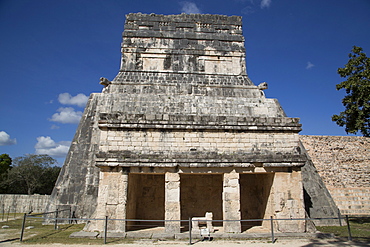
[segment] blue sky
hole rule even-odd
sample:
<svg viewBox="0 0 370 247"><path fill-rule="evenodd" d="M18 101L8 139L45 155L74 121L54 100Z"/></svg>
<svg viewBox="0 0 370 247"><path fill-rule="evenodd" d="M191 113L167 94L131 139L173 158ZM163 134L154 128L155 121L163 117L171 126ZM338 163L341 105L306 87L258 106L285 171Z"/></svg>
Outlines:
<svg viewBox="0 0 370 247"><path fill-rule="evenodd" d="M126 14L134 12L165 14L193 13L239 15L243 17L243 31L247 55L247 70L250 78L256 84L266 81L270 87L264 92L268 98L277 98L289 117L300 117L303 128L302 135L346 135L344 128L338 127L331 119L331 115L337 114L344 109L341 103L344 92L336 91L335 85L342 81L336 71L347 63L349 53L354 45L359 46L370 56L370 0L201 0L187 1L165 0L59 0L0 0L0 70L1 86L0 109L0 154L7 153L13 158L27 154L37 154L46 153L56 158L62 164L88 97L92 92L101 92L100 77L105 77L112 80L119 70L121 37Z"/></svg>

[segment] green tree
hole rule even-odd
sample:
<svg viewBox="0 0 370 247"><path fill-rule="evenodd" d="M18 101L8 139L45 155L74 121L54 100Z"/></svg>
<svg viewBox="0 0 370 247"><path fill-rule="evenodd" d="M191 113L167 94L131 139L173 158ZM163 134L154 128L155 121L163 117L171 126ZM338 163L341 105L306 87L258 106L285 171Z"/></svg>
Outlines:
<svg viewBox="0 0 370 247"><path fill-rule="evenodd" d="M42 178L41 182L41 186L39 188L36 192L39 194L46 194L50 195L51 194L57 179L60 172L61 168L57 166L52 166L54 167L49 167L45 168Z"/></svg>
<svg viewBox="0 0 370 247"><path fill-rule="evenodd" d="M18 157L14 159L14 164L13 168L9 171L8 176L7 182L9 185L8 193L24 194L28 194L30 195L35 193L44 194L50 194L52 190L59 173L61 167L50 166L58 162L54 159L47 155L36 155L30 154L24 156Z"/></svg>
<svg viewBox="0 0 370 247"><path fill-rule="evenodd" d="M8 177L8 172L12 167L11 168L12 162L12 160L8 154L1 154L0 157L0 193L6 193L8 187L6 181Z"/></svg>
<svg viewBox="0 0 370 247"><path fill-rule="evenodd" d="M8 154L1 154L0 157L0 175L9 172L7 171L11 169L12 160Z"/></svg>
<svg viewBox="0 0 370 247"><path fill-rule="evenodd" d="M370 58L368 58L361 47L354 46L351 53L349 55L349 60L345 67L338 69L338 73L341 77L346 78L346 80L336 85L336 90L345 89L346 95L342 100L345 110L338 115L333 115L331 120L336 122L340 126L345 126L346 132L355 134L360 131L363 136L370 137Z"/></svg>

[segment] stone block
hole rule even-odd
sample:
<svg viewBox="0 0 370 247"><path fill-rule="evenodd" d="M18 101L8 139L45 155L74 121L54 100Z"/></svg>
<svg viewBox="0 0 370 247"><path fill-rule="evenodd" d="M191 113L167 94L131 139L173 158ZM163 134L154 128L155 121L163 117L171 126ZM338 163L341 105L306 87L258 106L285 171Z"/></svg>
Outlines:
<svg viewBox="0 0 370 247"><path fill-rule="evenodd" d="M180 180L180 175L176 173L166 173L165 176L165 181L168 182L179 182Z"/></svg>
<svg viewBox="0 0 370 247"><path fill-rule="evenodd" d="M166 189L165 194L165 201L168 202L179 202L180 200L180 194L179 185L178 183L177 188L173 189Z"/></svg>
<svg viewBox="0 0 370 247"><path fill-rule="evenodd" d="M73 238L97 238L99 234L99 232L94 232L78 231L80 232L75 232L69 235L71 236L68 237Z"/></svg>
<svg viewBox="0 0 370 247"><path fill-rule="evenodd" d="M180 218L180 203L178 202L165 202L165 219L168 220L179 220Z"/></svg>

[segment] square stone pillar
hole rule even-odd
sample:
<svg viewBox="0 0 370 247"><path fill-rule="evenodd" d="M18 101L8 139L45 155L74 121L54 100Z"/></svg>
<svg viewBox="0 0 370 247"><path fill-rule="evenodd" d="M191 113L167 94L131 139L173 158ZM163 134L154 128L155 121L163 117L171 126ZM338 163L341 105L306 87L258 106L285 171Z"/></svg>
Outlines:
<svg viewBox="0 0 370 247"><path fill-rule="evenodd" d="M273 198L273 206L275 214L275 218L281 219L298 218L305 218L305 213L303 191L302 179L301 175L301 171L297 170L293 170L292 172L277 172L274 179L272 188ZM275 230L282 232L305 232L306 226L306 222L302 220L296 220L292 221L275 221Z"/></svg>
<svg viewBox="0 0 370 247"><path fill-rule="evenodd" d="M126 217L127 196L128 182L128 174L123 172L120 168L116 168L112 169L103 167L100 171L99 187L98 194L97 206L94 214L92 218L104 219L106 215L110 219L125 219ZM126 225L124 221L109 221L108 226L108 232L126 232ZM91 221L84 230L91 231L104 231L104 220L99 220L97 221Z"/></svg>
<svg viewBox="0 0 370 247"><path fill-rule="evenodd" d="M165 175L165 220L178 220L176 221L165 221L165 232L170 233L180 233L181 222L180 221L181 217L180 202L180 174L176 173L166 172Z"/></svg>
<svg viewBox="0 0 370 247"><path fill-rule="evenodd" d="M234 170L229 173L224 173L223 184L223 191L222 195L223 201L223 220L237 220L239 221L224 221L223 224L225 232L230 233L241 233L241 223L239 220L241 220L240 205L240 191L239 178L239 174Z"/></svg>

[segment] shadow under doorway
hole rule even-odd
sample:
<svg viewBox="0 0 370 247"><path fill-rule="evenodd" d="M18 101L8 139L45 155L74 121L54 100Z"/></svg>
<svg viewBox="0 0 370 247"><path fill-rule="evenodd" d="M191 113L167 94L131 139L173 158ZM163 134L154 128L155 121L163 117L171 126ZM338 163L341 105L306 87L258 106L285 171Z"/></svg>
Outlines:
<svg viewBox="0 0 370 247"><path fill-rule="evenodd" d="M165 226L163 221L149 221L152 220L164 220L165 210L165 178L164 174L138 174L130 173L128 180L128 199L126 213L126 218L130 219L149 220L147 221L127 221L127 230L129 231L152 228Z"/></svg>
<svg viewBox="0 0 370 247"><path fill-rule="evenodd" d="M274 178L274 173L265 173L261 174L240 174L240 198L241 218L242 220L255 219L263 219L265 215L267 207L269 197ZM247 230L255 226L262 226L264 222L260 221L246 221L242 223L242 232Z"/></svg>
<svg viewBox="0 0 370 247"><path fill-rule="evenodd" d="M181 220L189 220L189 217L204 217L206 212L213 212L213 220L222 220L223 218L222 202L223 180L223 174L180 174L180 192L181 214ZM188 231L189 222L182 222L181 227L182 225L181 232ZM213 222L213 226L222 226L222 222Z"/></svg>

